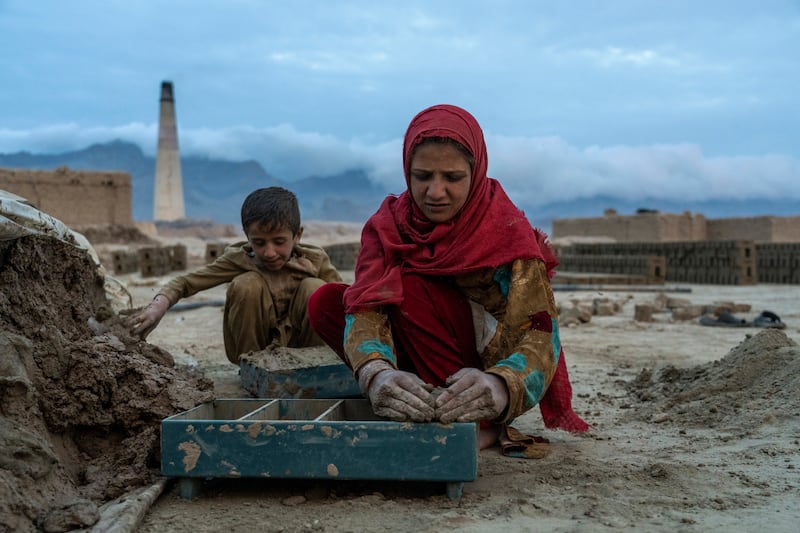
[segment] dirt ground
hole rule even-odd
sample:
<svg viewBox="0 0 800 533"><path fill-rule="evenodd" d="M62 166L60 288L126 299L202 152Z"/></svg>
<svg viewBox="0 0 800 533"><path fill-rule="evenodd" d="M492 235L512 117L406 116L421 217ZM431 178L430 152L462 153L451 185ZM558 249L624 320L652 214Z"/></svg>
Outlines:
<svg viewBox="0 0 800 533"><path fill-rule="evenodd" d="M752 305L742 316L750 319L764 309L776 312L788 326L785 330L701 326L697 321L672 321L668 313L657 313L651 324L633 321L634 305L655 300L656 291L556 291L558 303L606 297L622 305L617 314L592 316L590 322L561 329L561 336L574 389L574 408L594 427L588 435L545 430L537 408L516 420L515 428L550 439L551 454L539 460L507 458L494 448L479 453L477 481L466 483L460 500L450 500L438 484L391 482L327 482L247 479L207 480L198 498L182 500L172 482L148 510L137 532L361 531L488 531L502 528L511 531L712 531L794 531L800 516L800 329L800 286L721 286L680 284L682 291L668 294L702 305L721 301ZM170 312L148 339L152 353L167 352L175 362L175 370L166 361L161 369L181 386L200 374L213 382L215 398L245 397L236 367L226 360L221 337L222 309L217 304ZM119 277L132 293L134 306L146 304L169 277L148 279L132 274ZM352 239L351 228L307 227L303 241L324 244ZM169 407L178 412L203 395L160 404L160 410L131 418L151 420ZM183 301L213 303L225 298L222 286ZM202 240L183 239L197 261L202 255ZM115 442L136 447L115 434Z"/></svg>
<svg viewBox="0 0 800 533"><path fill-rule="evenodd" d="M394 482L349 482L327 483L278 480L210 480L199 497L190 501L181 499L173 487L152 506L139 530L143 532L280 531L486 531L500 528L511 531L598 531L624 529L642 531L793 531L800 516L800 359L800 286L751 286L679 285L691 291L667 294L701 304L732 302L751 305L750 319L766 308L778 314L789 327L784 330L700 326L697 321L673 322L668 313L656 314L654 323L633 322L634 305L655 300L656 292L555 292L558 303L606 297L624 303L620 312L610 316L593 316L589 323L564 328L561 333L574 390L575 409L594 427L588 436L546 430L536 409L514 422L519 429L551 439L551 455L541 460L511 459L492 449L480 452L478 480L466 484L460 501L449 500L440 486ZM221 308L204 307L170 314L148 340L170 352L177 361L203 368L216 384L218 397L242 396L236 367L226 361L221 339ZM138 286L133 290L138 303L151 298L157 288ZM222 288L194 298L214 300L223 297ZM314 234L308 231L305 240L313 243Z"/></svg>

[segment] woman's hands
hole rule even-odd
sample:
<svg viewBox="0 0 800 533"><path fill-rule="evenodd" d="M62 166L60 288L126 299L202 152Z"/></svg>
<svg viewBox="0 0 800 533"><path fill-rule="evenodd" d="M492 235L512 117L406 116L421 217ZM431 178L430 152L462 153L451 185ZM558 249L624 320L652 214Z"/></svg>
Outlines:
<svg viewBox="0 0 800 533"><path fill-rule="evenodd" d="M431 393L433 386L425 383L415 374L394 369L388 362L378 360L366 364L359 370L358 377L362 392L368 397L375 414L399 421L411 420L415 422L425 422L433 420L435 415Z"/></svg>
<svg viewBox="0 0 800 533"><path fill-rule="evenodd" d="M152 332L159 323L171 305L170 300L165 296L159 293L144 309L128 318L124 324L130 329L131 334L138 337L143 341Z"/></svg>
<svg viewBox="0 0 800 533"><path fill-rule="evenodd" d="M448 387L437 396L432 394L433 386L425 383L415 374L394 369L387 361L378 360L367 364L358 371L359 382L362 392L369 398L375 414L399 421L411 420L417 422L438 420L443 423L460 422L472 422L482 420L493 420L504 412L508 403L508 390L503 379L493 374L489 374L475 368L463 368L448 378L446 383Z"/></svg>
<svg viewBox="0 0 800 533"><path fill-rule="evenodd" d="M470 422L482 420L493 420L504 412L508 404L508 391L504 380L498 376L484 372L475 368L463 368L448 378L446 382L448 386L438 397L436 401L436 416L442 423L459 422Z"/></svg>

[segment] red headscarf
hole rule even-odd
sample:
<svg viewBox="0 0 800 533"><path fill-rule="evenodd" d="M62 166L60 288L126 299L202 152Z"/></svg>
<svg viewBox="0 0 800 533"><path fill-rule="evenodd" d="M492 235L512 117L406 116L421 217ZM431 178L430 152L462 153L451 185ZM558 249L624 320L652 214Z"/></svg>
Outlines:
<svg viewBox="0 0 800 533"><path fill-rule="evenodd" d="M344 292L345 312L352 313L384 305L395 305L403 300L401 273L408 272L443 276L464 274L488 267L498 267L519 258L544 258L550 270L558 263L544 242L547 237L532 228L522 212L511 202L498 181L487 177L487 152L482 130L473 116L463 109L450 105L437 105L421 111L411 122L405 135L403 161L407 188L410 182L409 171L414 150L424 139L431 137L447 137L463 145L474 157L470 190L465 204L456 216L444 223L433 223L426 218L416 205L408 189L398 196L388 196L378 210L366 223L361 236L361 250L357 261L354 284Z"/></svg>

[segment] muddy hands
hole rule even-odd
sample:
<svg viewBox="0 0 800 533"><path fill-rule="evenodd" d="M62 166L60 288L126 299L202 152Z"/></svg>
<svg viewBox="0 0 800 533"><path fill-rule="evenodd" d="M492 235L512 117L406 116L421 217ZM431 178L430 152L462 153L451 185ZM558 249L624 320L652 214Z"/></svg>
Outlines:
<svg viewBox="0 0 800 533"><path fill-rule="evenodd" d="M138 312L132 315L125 321L125 325L130 331L133 336L138 336L141 340L145 340L148 335L154 330L168 310L170 306L169 300L162 295L157 295L151 303Z"/></svg>
<svg viewBox="0 0 800 533"><path fill-rule="evenodd" d="M476 368L464 368L449 377L446 382L448 386L435 396L435 417L443 423L460 422L472 422L482 420L493 420L504 412L508 403L508 392L505 382L498 376L486 373Z"/></svg>
<svg viewBox="0 0 800 533"><path fill-rule="evenodd" d="M425 383L415 374L395 369L385 362L381 361L366 364L359 373L359 384L369 399L375 414L399 421L427 422L434 420L435 413L434 408L430 399L433 386Z"/></svg>
<svg viewBox="0 0 800 533"><path fill-rule="evenodd" d="M438 420L444 423L459 422L472 422L497 418L506 408L508 401L508 394L505 383L500 377L472 368L466 368L457 372L447 380L447 388L436 388L424 382L415 374L394 369L391 365L383 361L375 361L364 366L359 373L359 380L362 390L369 399L375 413L393 420L423 422Z"/></svg>

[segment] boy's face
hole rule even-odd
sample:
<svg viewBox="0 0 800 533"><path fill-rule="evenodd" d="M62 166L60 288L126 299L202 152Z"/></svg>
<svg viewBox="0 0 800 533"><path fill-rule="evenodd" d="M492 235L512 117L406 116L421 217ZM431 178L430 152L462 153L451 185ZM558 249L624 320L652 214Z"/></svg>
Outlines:
<svg viewBox="0 0 800 533"><path fill-rule="evenodd" d="M280 270L290 259L293 248L299 241L303 231L302 225L298 234L293 236L291 230L283 229L268 231L262 226L257 223L253 223L248 228L246 233L250 245L255 255L256 262L263 268L270 271Z"/></svg>

